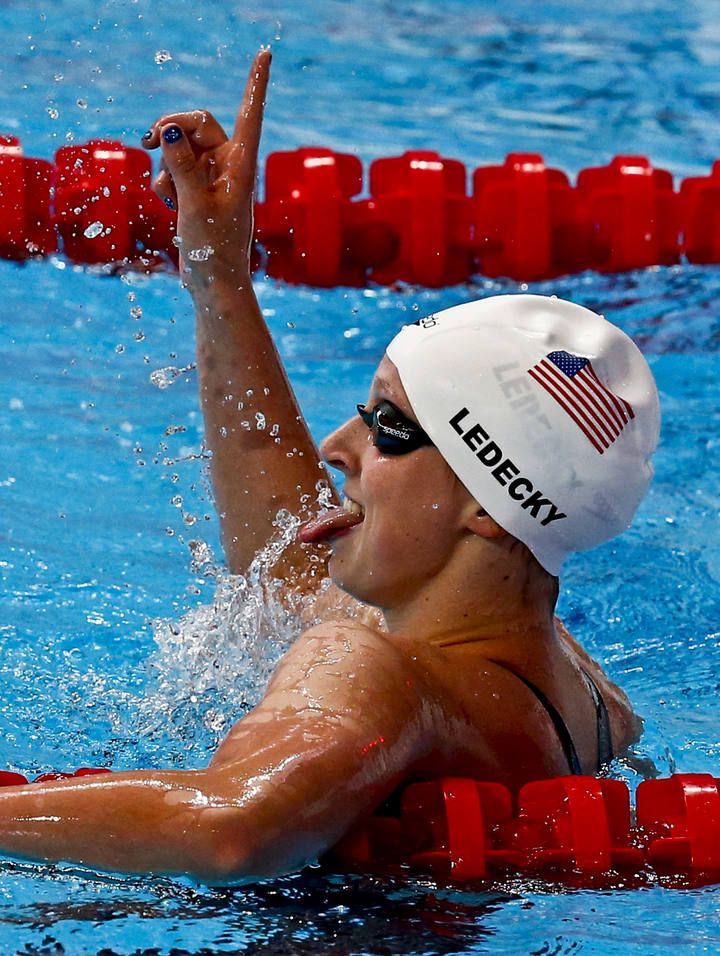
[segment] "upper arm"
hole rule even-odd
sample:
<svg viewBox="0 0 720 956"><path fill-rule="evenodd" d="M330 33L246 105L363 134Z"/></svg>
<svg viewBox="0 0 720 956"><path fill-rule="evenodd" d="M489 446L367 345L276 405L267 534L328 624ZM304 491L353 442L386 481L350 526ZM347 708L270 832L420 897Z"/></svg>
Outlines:
<svg viewBox="0 0 720 956"><path fill-rule="evenodd" d="M310 630L285 657L261 704L237 725L221 747L209 770L235 810L238 837L244 845L242 870L256 875L290 869L318 856L335 843L359 817L371 811L399 785L411 765L422 757L431 739L431 708L419 684L408 676L407 661L386 639L364 627L335 623Z"/></svg>

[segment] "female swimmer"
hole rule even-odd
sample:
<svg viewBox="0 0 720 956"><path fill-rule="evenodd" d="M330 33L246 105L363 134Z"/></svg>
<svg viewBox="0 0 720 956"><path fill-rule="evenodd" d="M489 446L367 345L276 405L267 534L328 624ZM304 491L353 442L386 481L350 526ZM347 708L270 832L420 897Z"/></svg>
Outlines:
<svg viewBox="0 0 720 956"><path fill-rule="evenodd" d="M260 704L235 726L202 771L145 771L69 780L0 790L0 850L35 859L66 859L113 870L187 873L210 882L281 873L319 857L406 781L458 774L499 781L515 789L530 779L594 771L638 736L638 723L626 699L554 619L558 571L565 555L608 539L627 527L649 481L658 428L658 397L646 363L626 335L578 305L535 296L500 296L448 310L405 329L391 342L357 414L315 449L255 299L250 276L253 194L270 55L262 51L254 61L232 136L203 111L164 115L147 131L144 146L162 149L163 169L155 189L177 209L182 251L205 250L205 255L183 255L182 273L197 312L198 366L215 489L229 568L240 573L273 534L273 519L282 507L308 520L274 569L291 593L302 594L315 621L282 659ZM345 477L343 504L317 508L317 483L325 477L321 458ZM265 417L266 429L247 431L241 424L258 412ZM325 564L311 556L325 556L333 588L323 586Z"/></svg>

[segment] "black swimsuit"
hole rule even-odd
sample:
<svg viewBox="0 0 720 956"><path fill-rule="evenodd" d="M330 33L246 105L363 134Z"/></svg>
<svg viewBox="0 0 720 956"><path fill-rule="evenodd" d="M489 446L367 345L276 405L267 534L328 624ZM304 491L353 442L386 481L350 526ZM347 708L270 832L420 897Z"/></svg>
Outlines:
<svg viewBox="0 0 720 956"><path fill-rule="evenodd" d="M557 709L539 688L527 679L513 671L512 673L532 692L546 711L553 724L569 766L571 775L582 775L583 772L573 740L565 722ZM598 687L588 673L582 670L586 684L595 704L598 745L598 770L614 758L608 711Z"/></svg>

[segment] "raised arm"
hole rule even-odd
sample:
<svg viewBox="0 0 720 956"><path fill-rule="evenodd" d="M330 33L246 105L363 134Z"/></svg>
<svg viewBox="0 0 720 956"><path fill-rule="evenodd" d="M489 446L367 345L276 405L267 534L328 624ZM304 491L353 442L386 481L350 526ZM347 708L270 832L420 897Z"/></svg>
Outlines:
<svg viewBox="0 0 720 956"><path fill-rule="evenodd" d="M329 483L261 312L251 283L250 258L253 230L253 207L258 151L271 58L269 52L260 52L252 64L243 100L230 139L210 113L202 111L166 115L157 120L142 140L147 149L162 147L164 169L156 182L156 189L167 202L177 206L182 277L193 298L196 310L198 366L207 442L212 452L212 475L227 563L232 572L243 572L274 532L272 523L281 508L303 516L316 506L319 482ZM298 586L312 588L309 557L299 546L292 546L275 569L278 575L293 579Z"/></svg>

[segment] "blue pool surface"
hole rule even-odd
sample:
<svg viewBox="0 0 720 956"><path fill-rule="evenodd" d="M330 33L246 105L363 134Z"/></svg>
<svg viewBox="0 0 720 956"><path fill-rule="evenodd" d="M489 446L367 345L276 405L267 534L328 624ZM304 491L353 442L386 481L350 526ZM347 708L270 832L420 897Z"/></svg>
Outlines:
<svg viewBox="0 0 720 956"><path fill-rule="evenodd" d="M201 767L228 726L257 698L273 662L295 631L271 610L258 615L250 592L238 594L222 571L217 525L207 483L194 369L193 323L189 300L172 275L110 277L57 258L22 266L0 261L0 678L0 766L32 773L92 764L124 769L148 766ZM621 153L644 153L680 178L706 173L720 153L720 32L713 0L623 0L599 7L580 2L379 0L267 0L261 5L63 0L33 6L4 2L0 131L21 136L28 155L50 158L61 145L110 135L135 143L158 112L208 105L226 122L233 118L251 52L270 41L276 54L262 152L315 144L355 153L365 162L415 147L436 149L475 168L515 150L535 150L571 174ZM517 883L482 890L444 887L430 881L331 876L315 871L240 888L205 888L184 880L126 877L7 860L0 863L0 952L8 953L476 954L714 954L720 947L717 889L574 891ZM654 485L632 529L618 541L568 562L560 611L571 629L627 691L647 726L637 752L661 770L720 774L720 546L718 542L720 422L720 268L682 265L614 276L587 274L536 284L530 290L562 295L607 313L640 343L658 379L665 416ZM361 399L386 342L404 321L475 296L525 288L508 281L482 281L446 290L293 288L258 276L258 296L316 436L342 421ZM634 786L638 774L620 761L613 771Z"/></svg>

